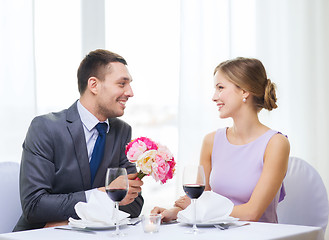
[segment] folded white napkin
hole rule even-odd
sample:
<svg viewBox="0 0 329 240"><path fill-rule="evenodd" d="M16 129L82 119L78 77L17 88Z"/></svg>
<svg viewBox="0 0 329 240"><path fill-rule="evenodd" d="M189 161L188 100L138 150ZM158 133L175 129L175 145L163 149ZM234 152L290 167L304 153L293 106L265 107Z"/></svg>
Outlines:
<svg viewBox="0 0 329 240"><path fill-rule="evenodd" d="M105 192L100 191L92 191L88 203L82 202L78 202L75 206L75 210L77 214L80 218L80 220L69 218L69 225L75 227L83 228L88 227L106 227L115 225L117 211L114 211L114 202L109 198ZM129 221L129 214L119 210L118 219L121 224L128 223Z"/></svg>
<svg viewBox="0 0 329 240"><path fill-rule="evenodd" d="M206 191L196 200L196 223L208 223L225 222L232 221L237 219L229 216L233 209L234 205L232 201L227 198L212 191ZM187 208L179 212L177 220L184 223L193 223L194 219L194 213L193 204L190 204Z"/></svg>

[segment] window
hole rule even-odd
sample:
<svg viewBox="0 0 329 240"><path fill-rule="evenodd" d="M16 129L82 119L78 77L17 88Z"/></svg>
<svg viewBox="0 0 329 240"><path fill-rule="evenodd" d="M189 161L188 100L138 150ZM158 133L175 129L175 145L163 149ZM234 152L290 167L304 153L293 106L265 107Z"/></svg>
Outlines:
<svg viewBox="0 0 329 240"><path fill-rule="evenodd" d="M179 35L180 22L179 1L173 0L163 0L159 1L145 0L140 1L130 0L119 1L111 0L106 2L105 12L106 20L105 26L106 32L106 48L123 56L128 61L128 68L133 78L132 87L135 95L128 102L123 119L133 127L133 138L143 136L148 137L165 145L171 150L177 161L178 143L177 114L178 108L180 40ZM148 212L156 205L164 206L168 204L172 205L176 197L176 189L175 178L160 187L151 177L145 177L143 191L145 202L144 211Z"/></svg>

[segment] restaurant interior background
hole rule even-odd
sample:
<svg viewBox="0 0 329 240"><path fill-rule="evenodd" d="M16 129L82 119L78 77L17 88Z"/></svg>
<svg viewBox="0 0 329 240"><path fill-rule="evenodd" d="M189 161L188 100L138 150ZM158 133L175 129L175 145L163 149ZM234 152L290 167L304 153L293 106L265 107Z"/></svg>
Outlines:
<svg viewBox="0 0 329 240"><path fill-rule="evenodd" d="M323 0L145 0L0 0L0 71L1 85L0 90L1 128L0 161L20 161L22 144L29 125L34 116L67 108L79 97L77 88L76 71L81 60L88 52L97 48L104 48L120 54L126 59L133 78L132 86L135 94L128 102L124 118L133 128L133 137L145 136L168 146L173 153L177 162L177 173L174 179L163 185L145 177L143 192L145 199L144 212L148 212L156 205L170 207L178 196L182 195L181 174L184 165L198 163L202 139L206 133L228 125L232 121L219 119L216 105L211 100L213 92L213 69L222 61L239 56L259 58L263 63L271 80L277 84L278 109L271 112L262 111L259 116L265 124L289 136L291 147L291 155L303 158L318 170L328 190L329 184L329 109L327 105L329 84L329 1Z"/></svg>

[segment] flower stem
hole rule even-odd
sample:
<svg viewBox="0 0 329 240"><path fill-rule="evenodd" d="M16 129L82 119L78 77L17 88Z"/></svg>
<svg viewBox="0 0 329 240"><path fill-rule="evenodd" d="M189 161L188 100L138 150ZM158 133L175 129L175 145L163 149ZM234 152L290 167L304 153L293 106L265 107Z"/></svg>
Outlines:
<svg viewBox="0 0 329 240"><path fill-rule="evenodd" d="M137 178L141 180L143 177L147 175L148 174L146 174L141 171L139 171L137 175Z"/></svg>

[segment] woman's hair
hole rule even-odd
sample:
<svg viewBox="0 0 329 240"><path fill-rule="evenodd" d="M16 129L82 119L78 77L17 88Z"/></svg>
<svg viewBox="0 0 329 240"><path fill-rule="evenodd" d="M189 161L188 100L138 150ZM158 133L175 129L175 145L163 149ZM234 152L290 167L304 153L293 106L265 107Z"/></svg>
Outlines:
<svg viewBox="0 0 329 240"><path fill-rule="evenodd" d="M276 88L275 84L271 82L271 80L267 78L266 71L262 63L258 59L238 57L234 59L225 61L221 63L216 67L214 71L214 75L219 71L226 76L226 78L232 82L238 87L250 93L253 99L256 108L259 112L263 107L264 108L270 111L273 109L277 108L276 101L277 101L275 89Z"/></svg>

